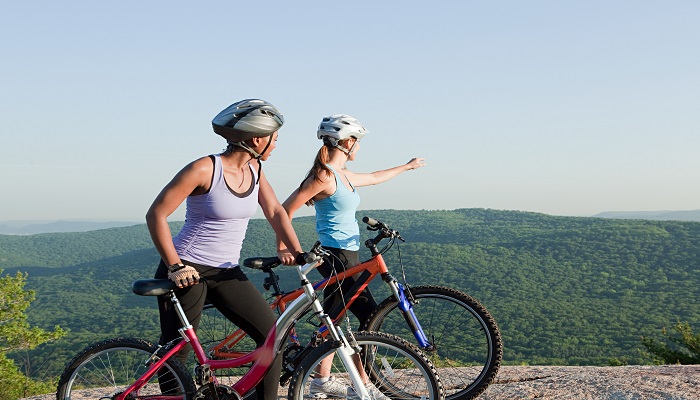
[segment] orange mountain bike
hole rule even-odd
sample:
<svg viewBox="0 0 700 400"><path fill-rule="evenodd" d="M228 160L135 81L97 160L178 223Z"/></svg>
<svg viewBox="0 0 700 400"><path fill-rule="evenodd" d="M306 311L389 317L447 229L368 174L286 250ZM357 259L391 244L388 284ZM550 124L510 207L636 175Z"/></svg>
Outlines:
<svg viewBox="0 0 700 400"><path fill-rule="evenodd" d="M475 398L493 382L500 366L503 350L501 335L495 320L477 300L466 294L447 287L430 285L413 287L399 283L389 272L382 255L398 240L404 241L398 231L377 220L366 217L362 220L368 225L368 229L377 232L375 237L366 241L365 246L371 251L371 259L313 284L315 290L340 282L347 277L354 277L356 281L350 290L343 293L343 301L327 312L331 315L338 315L335 322L342 318L360 294L374 278L380 275L392 294L379 304L367 320L362 330L390 333L415 343L428 355L439 370L446 392L446 398L452 400L463 400ZM248 354L255 346L252 340L209 305L203 314L199 330L200 340L208 342L210 356L218 358L236 358ZM271 307L283 313L288 304L303 294L303 287L286 293L279 287L279 278L273 269L282 264L277 257L257 257L244 260L243 265L267 273L264 283L265 290L271 291ZM285 384L289 380L308 347L299 338L318 329L312 326L306 333L298 323L295 331L290 333L289 342L284 353L284 367L281 383ZM381 250L376 246L384 240L389 240Z"/></svg>

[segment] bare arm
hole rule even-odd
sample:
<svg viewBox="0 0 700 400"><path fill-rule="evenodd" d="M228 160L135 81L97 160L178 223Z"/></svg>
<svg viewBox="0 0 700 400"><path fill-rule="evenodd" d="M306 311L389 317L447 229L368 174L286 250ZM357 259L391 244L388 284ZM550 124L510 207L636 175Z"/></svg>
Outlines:
<svg viewBox="0 0 700 400"><path fill-rule="evenodd" d="M258 201L266 218L275 232L279 241L283 242L287 249L291 249L290 254L295 255L303 251L291 223L291 219L288 215L284 207L279 203L273 190L262 171L261 172L259 193L258 196ZM294 256L290 259L281 259L287 265L294 265Z"/></svg>
<svg viewBox="0 0 700 400"><path fill-rule="evenodd" d="M370 173L357 173L347 170L343 171L353 186L358 187L374 185L387 181L395 177L404 172L425 166L425 162L424 158L413 158L408 163L384 170L377 171Z"/></svg>
<svg viewBox="0 0 700 400"><path fill-rule="evenodd" d="M162 190L150 207L146 215L147 226L153 242L161 257L167 266L181 262L173 244L171 232L167 219L182 203L187 197L198 189L205 188L209 185L209 179L213 170L212 162L206 157L192 162L182 169Z"/></svg>
<svg viewBox="0 0 700 400"><path fill-rule="evenodd" d="M296 190L286 199L282 205L286 211L290 221L297 210L304 204L311 205L316 200L330 196L335 190L335 183L334 176L328 175L320 182L312 177L307 178L303 183L300 188ZM293 255L288 249L278 236L277 240L278 250L278 255L283 261L286 264L293 259Z"/></svg>

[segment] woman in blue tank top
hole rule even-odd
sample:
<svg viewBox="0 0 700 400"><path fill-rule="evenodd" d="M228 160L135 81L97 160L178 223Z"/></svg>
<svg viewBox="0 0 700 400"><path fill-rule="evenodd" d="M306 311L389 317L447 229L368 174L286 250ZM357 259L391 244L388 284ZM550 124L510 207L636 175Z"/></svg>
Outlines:
<svg viewBox="0 0 700 400"><path fill-rule="evenodd" d="M215 132L227 139L228 145L223 153L199 158L183 168L165 187L152 204L146 216L148 230L162 259L154 277L171 279L178 285L177 296L190 322L197 330L203 306L207 301L215 305L221 313L245 331L260 346L277 319L264 297L238 266L239 257L249 220L260 206L275 232L297 257L301 252L301 247L286 212L277 199L261 168L261 162L267 159L274 148L279 129L284 123L283 117L275 107L263 100L251 99L235 103L218 114L212 122ZM181 323L169 301L158 297L161 328L161 345L179 337ZM270 371L256 389L257 399L276 400L281 370L281 357L272 362ZM178 235L172 238L167 219L185 200L187 206L185 223ZM159 379L164 394L169 390L166 376ZM177 356L184 359L188 356L184 350ZM200 283L199 276L207 278ZM290 266L296 260L289 259Z"/></svg>
<svg viewBox="0 0 700 400"><path fill-rule="evenodd" d="M299 188L282 204L290 218L303 204L314 205L316 213L316 229L323 247L332 253L331 258L317 269L325 277L330 277L334 271L340 272L359 264L359 250L360 240L359 227L355 216L360 200L357 188L381 183L393 178L406 171L419 168L425 165L423 158L413 158L408 163L388 169L369 173L355 173L345 168L346 162L354 160L360 147L360 141L367 131L355 118L340 113L322 119L316 136L323 141L323 145L318 152L314 164ZM377 304L368 288L363 291L349 310L359 319L359 327L363 324ZM343 392L345 386L325 376L312 383L311 390L313 395L330 397ZM324 291L324 310L331 310L334 302L342 298L336 287L326 287ZM285 263L290 263L294 256L278 238L278 252ZM347 291L354 284L354 279L345 279L341 285L341 289Z"/></svg>

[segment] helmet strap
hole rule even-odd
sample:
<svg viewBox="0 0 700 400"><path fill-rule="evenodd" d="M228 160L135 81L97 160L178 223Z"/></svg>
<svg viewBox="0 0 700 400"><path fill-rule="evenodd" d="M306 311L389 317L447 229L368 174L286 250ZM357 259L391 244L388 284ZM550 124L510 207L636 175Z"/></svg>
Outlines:
<svg viewBox="0 0 700 400"><path fill-rule="evenodd" d="M240 147L246 150L252 155L254 159L258 160L258 166L259 164L258 172L258 176L255 184L259 183L260 178L261 174L262 161L261 157L266 152L270 145L272 141L271 134L270 139L267 144L264 148L261 153L257 152L246 143L244 141L238 142L228 142L235 146Z"/></svg>
<svg viewBox="0 0 700 400"><path fill-rule="evenodd" d="M337 149L344 153L345 153L345 155L349 157L355 146L357 142L355 142L351 148L349 150L344 148L340 145L338 140L334 138L328 136L324 136L324 144Z"/></svg>
<svg viewBox="0 0 700 400"><path fill-rule="evenodd" d="M347 152L346 154L349 156L354 150L355 147L359 141L360 140L355 139L355 140L352 146Z"/></svg>
<svg viewBox="0 0 700 400"><path fill-rule="evenodd" d="M246 143L241 141L242 142L228 142L231 144L238 147L242 148L248 152L252 155L254 159L259 159L263 155L259 153L258 153Z"/></svg>

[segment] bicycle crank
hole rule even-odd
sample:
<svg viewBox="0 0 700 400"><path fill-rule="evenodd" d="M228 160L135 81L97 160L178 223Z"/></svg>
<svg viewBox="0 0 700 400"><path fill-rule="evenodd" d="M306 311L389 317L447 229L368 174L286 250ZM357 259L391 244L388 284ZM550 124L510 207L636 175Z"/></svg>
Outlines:
<svg viewBox="0 0 700 400"><path fill-rule="evenodd" d="M234 389L228 386L210 383L200 387L195 394L193 398L195 400L243 400ZM213 392L211 387L215 387L216 390Z"/></svg>

